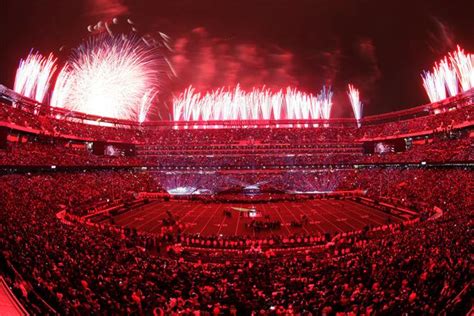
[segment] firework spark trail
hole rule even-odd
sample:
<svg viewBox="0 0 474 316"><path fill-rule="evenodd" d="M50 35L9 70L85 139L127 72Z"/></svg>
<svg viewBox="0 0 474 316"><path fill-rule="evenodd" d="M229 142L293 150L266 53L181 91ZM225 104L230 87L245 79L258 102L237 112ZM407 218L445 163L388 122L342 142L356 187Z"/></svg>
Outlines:
<svg viewBox="0 0 474 316"><path fill-rule="evenodd" d="M30 53L26 59L21 59L18 67L16 73L14 85L14 91L27 97L33 98L33 92L36 80L40 66L43 56L37 53Z"/></svg>
<svg viewBox="0 0 474 316"><path fill-rule="evenodd" d="M267 91L265 91L261 98L259 100L259 106L261 110L261 114L263 119L267 120L271 119L272 99L272 95Z"/></svg>
<svg viewBox="0 0 474 316"><path fill-rule="evenodd" d="M310 117L311 117L315 119L320 119L321 117L321 102L319 98L311 95Z"/></svg>
<svg viewBox="0 0 474 316"><path fill-rule="evenodd" d="M154 50L145 45L139 37L121 35L123 36L99 36L90 38L87 42L74 51L67 68L62 68L65 72L57 83L54 92L57 96L54 102L54 106L62 107L72 110L100 116L124 119L137 120L143 119L146 115L156 94L159 84L160 60Z"/></svg>
<svg viewBox="0 0 474 316"><path fill-rule="evenodd" d="M456 70L449 62L447 58L446 58L440 63L439 67L443 74L445 83L448 90L449 96L453 96L457 95L459 91L458 87L458 83Z"/></svg>
<svg viewBox="0 0 474 316"><path fill-rule="evenodd" d="M174 98L173 107L173 117L176 122L182 117L183 120L188 121L190 120L191 112L191 108L193 108L195 103L200 97L200 93L194 93L194 88L190 87L181 94L181 98Z"/></svg>
<svg viewBox="0 0 474 316"><path fill-rule="evenodd" d="M272 100L272 104L273 116L275 119L275 120L279 120L282 118L281 111L282 113L283 101L283 92L280 90L278 93L273 96Z"/></svg>
<svg viewBox="0 0 474 316"><path fill-rule="evenodd" d="M153 89L149 89L143 96L140 103L138 119L139 123L143 123L144 122L152 104L154 99L158 93L158 90Z"/></svg>
<svg viewBox="0 0 474 316"><path fill-rule="evenodd" d="M18 69L17 70L14 87L15 91L27 97L33 98L33 93L35 82L35 78L37 77L38 65L27 59L25 62L21 61Z"/></svg>
<svg viewBox="0 0 474 316"><path fill-rule="evenodd" d="M332 108L333 102L332 104L332 99L333 93L330 88L323 87L322 91L321 92L318 96L321 106L321 118L325 119L326 120L330 119L330 116Z"/></svg>
<svg viewBox="0 0 474 316"><path fill-rule="evenodd" d="M459 82L463 91L467 91L472 88L474 88L474 69L472 60L474 56L474 54L467 54L458 46L456 51L449 55L450 60L456 70Z"/></svg>
<svg viewBox="0 0 474 316"><path fill-rule="evenodd" d="M316 98L312 95L301 92L294 89L288 88L285 96L286 98L287 109L288 119L316 119L320 117L319 113L313 116L314 111L312 111L312 108L317 107L318 102Z"/></svg>
<svg viewBox="0 0 474 316"><path fill-rule="evenodd" d="M281 119L281 111L283 99L283 92L280 90L278 93L271 95L271 102L270 100L271 105L270 106L273 111L274 117L277 120Z"/></svg>
<svg viewBox="0 0 474 316"><path fill-rule="evenodd" d="M348 92L347 92L353 111L355 119L356 118L358 126L360 127L360 121L362 117L363 105L361 101L360 100L360 95L359 90L354 87L353 85L349 84L348 87Z"/></svg>
<svg viewBox="0 0 474 316"><path fill-rule="evenodd" d="M48 91L50 84L51 79L57 68L56 63L57 59L51 54L50 54L47 59L44 59L41 64L41 70L39 71L36 83L35 95L35 99L40 102L43 102Z"/></svg>
<svg viewBox="0 0 474 316"><path fill-rule="evenodd" d="M43 102L47 94L50 84L51 79L56 70L56 62L57 60L51 53L47 58L38 53L30 53L26 59L20 61L16 74L14 85L14 91L25 96L36 100L39 102Z"/></svg>
<svg viewBox="0 0 474 316"><path fill-rule="evenodd" d="M66 100L72 85L73 81L71 78L71 74L69 70L68 71L69 65L66 63L60 71L57 77L52 93L50 102L50 106L55 107L60 107L64 104L66 104Z"/></svg>
<svg viewBox="0 0 474 316"><path fill-rule="evenodd" d="M286 108L287 119L293 119L302 118L301 111L301 107L305 105L301 102L301 97L296 90L289 87L288 87L285 94Z"/></svg>
<svg viewBox="0 0 474 316"><path fill-rule="evenodd" d="M426 72L422 73L423 85L428 96L430 100L430 102L435 102L439 101L434 75L430 72Z"/></svg>
<svg viewBox="0 0 474 316"><path fill-rule="evenodd" d="M260 108L263 104L265 101L265 93L260 94L259 91L254 90L250 95L250 101L248 105L249 110L250 108L251 119L256 120L263 118L260 114ZM256 106L251 106L254 105Z"/></svg>
<svg viewBox="0 0 474 316"><path fill-rule="evenodd" d="M440 69L439 65L435 65L434 70L434 81L438 95L438 100L443 100L447 98L446 83L444 72Z"/></svg>
<svg viewBox="0 0 474 316"><path fill-rule="evenodd" d="M213 106L211 102L205 102L202 107L202 119L206 121L210 120L212 114L212 110ZM179 118L178 119L179 121Z"/></svg>
<svg viewBox="0 0 474 316"><path fill-rule="evenodd" d="M422 76L425 89L429 97L431 102L435 102L446 99L447 95L446 88L448 85L446 78L446 74L444 70L441 65L436 64L433 69L433 72L425 72Z"/></svg>
<svg viewBox="0 0 474 316"><path fill-rule="evenodd" d="M318 96L310 95L289 87L284 92L283 90L273 91L267 88L254 88L248 92L244 91L237 85L234 89L228 90L222 88L202 94L196 92L192 86L188 88L178 96L173 98L173 118L175 121L220 120L245 120L294 119L318 119L320 118L329 119L332 106L332 92L328 89L324 88Z"/></svg>

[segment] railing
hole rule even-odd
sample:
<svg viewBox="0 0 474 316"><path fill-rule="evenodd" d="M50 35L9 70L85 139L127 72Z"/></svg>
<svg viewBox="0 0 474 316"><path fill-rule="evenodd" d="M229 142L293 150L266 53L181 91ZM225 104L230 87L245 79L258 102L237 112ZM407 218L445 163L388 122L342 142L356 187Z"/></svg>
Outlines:
<svg viewBox="0 0 474 316"><path fill-rule="evenodd" d="M13 273L16 279L29 283L29 284L31 288L31 292L33 297L38 300L38 302L42 305L44 311L47 311L48 316L49 315L58 315L60 314L40 296L37 292L35 288L29 281L25 281L23 277L17 270L11 262L7 260L8 269L10 269Z"/></svg>

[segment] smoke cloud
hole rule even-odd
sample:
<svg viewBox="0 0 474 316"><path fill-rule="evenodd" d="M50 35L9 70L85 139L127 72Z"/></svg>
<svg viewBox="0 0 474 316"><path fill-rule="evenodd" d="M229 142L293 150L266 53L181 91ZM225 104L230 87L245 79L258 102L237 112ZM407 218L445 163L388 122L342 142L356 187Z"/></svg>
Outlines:
<svg viewBox="0 0 474 316"><path fill-rule="evenodd" d="M86 15L96 18L101 19L109 19L121 15L129 13L128 7L120 0L87 0L86 5Z"/></svg>
<svg viewBox="0 0 474 316"><path fill-rule="evenodd" d="M176 87L178 91L192 84L198 90L204 91L221 87L230 87L240 84L245 90L252 87L265 85L271 88L279 88L299 84L294 72L295 66L293 53L289 51L276 46L264 46L249 42L236 42L211 36L204 27L197 27L187 34L176 39L174 45L174 53L171 59L178 78Z"/></svg>

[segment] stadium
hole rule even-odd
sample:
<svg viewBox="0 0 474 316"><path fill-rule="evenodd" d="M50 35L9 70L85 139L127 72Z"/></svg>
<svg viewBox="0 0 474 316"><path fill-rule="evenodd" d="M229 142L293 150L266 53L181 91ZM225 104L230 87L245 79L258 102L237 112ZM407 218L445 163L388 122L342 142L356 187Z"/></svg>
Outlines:
<svg viewBox="0 0 474 316"><path fill-rule="evenodd" d="M65 60L33 51L18 63L14 85L0 84L0 213L0 315L95 315L372 315L445 314L467 315L472 313L472 253L474 137L474 55L458 46L432 62L433 69L415 78L429 97L426 104L387 111L380 114L364 115L364 96L353 84L343 84L352 115L337 117L332 114L338 105L330 87L324 85L318 94L288 85L276 87L256 86L249 88L238 85L202 91L192 85L173 94L164 120L155 113L167 85L156 82L171 68L162 49L172 41L161 33L159 49L136 36L116 35L110 27L120 24L116 18L89 27L90 37Z"/></svg>

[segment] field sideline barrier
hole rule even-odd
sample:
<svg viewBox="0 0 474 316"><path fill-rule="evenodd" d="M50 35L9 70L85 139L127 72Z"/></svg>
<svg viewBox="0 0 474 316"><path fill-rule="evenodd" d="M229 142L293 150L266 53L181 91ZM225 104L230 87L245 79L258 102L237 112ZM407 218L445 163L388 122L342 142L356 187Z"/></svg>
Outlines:
<svg viewBox="0 0 474 316"><path fill-rule="evenodd" d="M399 217L403 217L405 216L400 216L397 214L392 212L395 211L400 212L406 215L408 214L409 217L416 217L420 214L419 213L409 209L396 206L395 205L384 202L380 202L376 200L370 198L364 197L360 197L360 201L362 204L371 206L375 208L379 208L376 206L381 206L390 209L390 214Z"/></svg>

